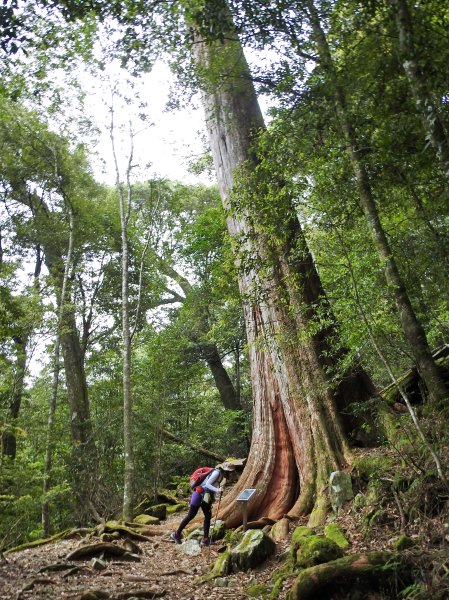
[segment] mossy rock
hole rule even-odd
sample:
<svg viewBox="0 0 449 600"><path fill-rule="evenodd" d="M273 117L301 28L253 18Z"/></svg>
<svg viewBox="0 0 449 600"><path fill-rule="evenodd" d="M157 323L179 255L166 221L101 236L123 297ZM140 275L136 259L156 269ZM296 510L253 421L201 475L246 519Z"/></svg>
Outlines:
<svg viewBox="0 0 449 600"><path fill-rule="evenodd" d="M149 515L157 518L161 520L165 520L166 519L167 511L167 504L159 504L146 508L145 513Z"/></svg>
<svg viewBox="0 0 449 600"><path fill-rule="evenodd" d="M252 584L246 588L246 592L247 596L254 598L266 598L269 592L269 591L268 587L264 584Z"/></svg>
<svg viewBox="0 0 449 600"><path fill-rule="evenodd" d="M240 543L231 550L231 562L233 569L246 571L260 565L265 559L274 554L276 545L272 538L266 534L261 530L247 530Z"/></svg>
<svg viewBox="0 0 449 600"><path fill-rule="evenodd" d="M160 504L177 505L179 501L178 500L175 495L166 490L157 493L156 500L157 503Z"/></svg>
<svg viewBox="0 0 449 600"><path fill-rule="evenodd" d="M244 534L243 530L241 529L237 529L235 530L230 530L226 531L224 538L224 542L233 547L237 546L242 541Z"/></svg>
<svg viewBox="0 0 449 600"><path fill-rule="evenodd" d="M371 456L358 457L354 458L353 466L359 477L367 480L375 478L379 478L392 467L393 463L392 459L389 455Z"/></svg>
<svg viewBox="0 0 449 600"><path fill-rule="evenodd" d="M314 532L311 528L304 526L296 527L292 534L290 548L290 553L292 557L295 557L297 551L299 547L299 543L302 539L306 537L313 536Z"/></svg>
<svg viewBox="0 0 449 600"><path fill-rule="evenodd" d="M169 515L181 512L187 508L187 503L180 503L172 505L168 505L166 509L166 514Z"/></svg>
<svg viewBox="0 0 449 600"><path fill-rule="evenodd" d="M343 551L350 545L347 539L339 526L335 523L329 523L324 529L324 533L325 537L331 540L337 544Z"/></svg>
<svg viewBox="0 0 449 600"><path fill-rule="evenodd" d="M195 539L200 540L203 536L203 529L201 528L195 527L195 528L187 530L186 535L186 539Z"/></svg>
<svg viewBox="0 0 449 600"><path fill-rule="evenodd" d="M352 502L351 509L352 513L358 513L365 508L366 504L366 500L365 495L359 492L355 496Z"/></svg>
<svg viewBox="0 0 449 600"><path fill-rule="evenodd" d="M226 529L225 522L221 520L217 520L215 524L210 528L210 536L214 541L223 539L224 538L226 533Z"/></svg>
<svg viewBox="0 0 449 600"><path fill-rule="evenodd" d="M155 525L160 523L160 519L146 514L141 514L136 516L133 520L133 522L142 525Z"/></svg>
<svg viewBox="0 0 449 600"><path fill-rule="evenodd" d="M303 569L338 559L343 556L343 551L335 542L321 535L312 535L314 536L303 537L298 541L299 547L296 556L295 566Z"/></svg>
<svg viewBox="0 0 449 600"><path fill-rule="evenodd" d="M213 564L211 571L207 574L201 577L194 580L194 584L201 584L213 580L213 579L226 577L231 571L231 555L229 549L224 552L219 554L218 558Z"/></svg>
<svg viewBox="0 0 449 600"><path fill-rule="evenodd" d="M394 546L395 550L400 551L402 551L410 548L415 546L416 544L414 540L409 537L405 535L402 535L395 541Z"/></svg>

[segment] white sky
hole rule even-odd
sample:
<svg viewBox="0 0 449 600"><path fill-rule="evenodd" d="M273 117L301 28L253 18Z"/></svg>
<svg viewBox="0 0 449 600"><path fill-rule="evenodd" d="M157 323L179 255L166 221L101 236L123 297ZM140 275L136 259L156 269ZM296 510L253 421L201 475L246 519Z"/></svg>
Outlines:
<svg viewBox="0 0 449 600"><path fill-rule="evenodd" d="M114 101L116 120L115 134L120 162L120 168L123 179L130 146L129 121L131 121L134 130L140 132L134 139L134 152L136 168L133 173L135 179L142 180L157 176L189 183L203 182L214 183L206 175L199 177L188 172L189 161L199 157L206 150L203 112L199 97L193 98L188 108L167 111L166 106L173 81L173 76L167 66L158 61L151 73L143 75L128 85L126 73L117 67L110 66L104 74L103 82L99 77L85 76L85 84L87 92L86 107L94 123L100 128L101 134L92 161L97 179L104 183L115 184L115 171L109 129L110 121L111 89L116 83L122 92L130 97L131 102L127 104L117 96ZM144 123L137 115L144 112L148 120ZM139 106L142 102L146 103L146 107Z"/></svg>

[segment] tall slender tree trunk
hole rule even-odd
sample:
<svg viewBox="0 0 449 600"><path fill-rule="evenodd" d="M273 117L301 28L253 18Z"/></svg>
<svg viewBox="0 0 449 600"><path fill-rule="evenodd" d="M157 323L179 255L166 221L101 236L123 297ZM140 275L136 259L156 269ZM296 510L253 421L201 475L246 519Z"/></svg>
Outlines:
<svg viewBox="0 0 449 600"><path fill-rule="evenodd" d="M412 18L407 0L388 0L394 9L399 41L399 47L402 64L405 73L418 111L420 115L427 138L436 152L440 166L446 178L449 179L449 146L448 135L440 115L439 108L428 88L426 78L419 64L419 59L415 45Z"/></svg>
<svg viewBox="0 0 449 600"><path fill-rule="evenodd" d="M213 71L213 81L204 79L202 92L208 132L222 200L228 215L227 222L229 232L240 247L236 260L240 263L239 278L248 340L254 410L254 423L251 449L244 472L224 504L221 515L230 524L241 522L242 516L236 498L242 489L252 486L258 490L250 509L252 518L265 515L276 519L287 513L296 516L312 512L310 519L312 524L323 521L327 507L327 499L324 491L330 472L344 467L350 460L350 450L337 410L336 396L339 392L332 389L326 373L331 359L326 359L328 334L335 333L333 327L314 333L307 333L311 322L317 316L316 307L326 307L326 298L305 241L292 203L280 192L279 199L285 218L277 239L271 239L257 231L258 215L234 210L231 197L236 171L246 164L255 169L258 159L251 150L251 145L264 128L264 123L240 43L233 33L232 24L224 42L206 42L197 31L193 47L196 64L201 75ZM361 398L372 392L372 387L355 374L349 374L353 388ZM242 264L242 238L244 241L245 269Z"/></svg>
<svg viewBox="0 0 449 600"><path fill-rule="evenodd" d="M121 200L120 206L122 247L122 328L123 350L123 395L124 417L124 444L125 460L124 483L123 506L123 518L130 521L132 517L134 487L134 474L133 425L131 380L131 344L129 310L129 291L128 268L129 264L128 251L127 224L124 217L125 209Z"/></svg>
<svg viewBox="0 0 449 600"><path fill-rule="evenodd" d="M47 497L51 487L51 476L54 441L54 420L56 412L57 397L59 384L60 362L61 330L65 308L66 296L69 276L72 260L74 237L74 217L72 208L69 205L69 239L66 260L60 293L56 295L59 299L53 359L53 376L47 424L46 441L44 464L43 486L42 517L42 536L45 538L50 535L51 523L50 505Z"/></svg>
<svg viewBox="0 0 449 600"><path fill-rule="evenodd" d="M312 0L307 0L311 25L316 42L319 59L328 76L333 89L338 120L344 137L356 180L361 204L366 217L367 223L379 256L383 266L387 283L395 299L402 327L406 338L421 376L426 385L431 399L435 404L442 405L447 398L448 392L443 379L433 359L424 330L415 313L381 222L372 190L368 174L362 159L351 117L347 104L345 92L339 81L338 77L324 31L321 25L319 14Z"/></svg>
<svg viewBox="0 0 449 600"><path fill-rule="evenodd" d="M122 373L123 397L123 426L124 458L124 483L122 512L124 520L131 520L134 504L135 471L134 450L133 415L133 405L131 371L131 353L132 335L130 323L129 302L129 257L128 226L131 213L132 193L130 178L133 165L133 133L130 129L130 138L131 146L126 173L126 198L123 184L120 179L120 173L115 146L114 129L114 110L112 105L111 110L111 118L110 133L116 173L116 187L118 195L121 230L121 256L122 310L122 342L123 346L122 353L123 368ZM136 325L138 316L136 315Z"/></svg>

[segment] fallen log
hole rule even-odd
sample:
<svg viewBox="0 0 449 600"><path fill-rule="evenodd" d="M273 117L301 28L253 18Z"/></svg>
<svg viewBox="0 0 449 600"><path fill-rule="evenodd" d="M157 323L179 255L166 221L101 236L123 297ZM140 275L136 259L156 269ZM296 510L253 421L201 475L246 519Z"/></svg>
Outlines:
<svg viewBox="0 0 449 600"><path fill-rule="evenodd" d="M290 600L312 600L318 598L325 600L335 594L336 588L340 586L345 589L351 586L354 580L365 585L371 580L377 583L381 580L386 583L389 575L393 576L398 566L395 553L383 551L374 551L363 554L356 554L348 556L326 563L314 566L303 570L296 579L290 591ZM329 590L329 596L325 594Z"/></svg>

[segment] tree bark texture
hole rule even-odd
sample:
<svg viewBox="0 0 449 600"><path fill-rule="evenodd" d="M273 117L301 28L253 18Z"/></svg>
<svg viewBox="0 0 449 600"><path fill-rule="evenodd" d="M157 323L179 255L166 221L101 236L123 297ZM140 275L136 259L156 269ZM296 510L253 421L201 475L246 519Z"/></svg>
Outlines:
<svg viewBox="0 0 449 600"><path fill-rule="evenodd" d="M70 418L70 426L72 442L72 485L77 501L78 519L82 522L91 517L92 502L97 488L97 458L90 414L90 409L84 363L84 356L76 324L76 318L74 306L71 302L65 302L62 307L59 324L61 353L63 358ZM59 306L62 301L61 293L64 276L62 251L46 236L42 244L45 255L45 263L55 283L56 294ZM70 281L67 281L67 297L70 297ZM48 223L45 213L38 215L44 219Z"/></svg>
<svg viewBox="0 0 449 600"><path fill-rule="evenodd" d="M225 367L224 366L216 344L214 343L199 343L200 350L209 367L213 377L216 387L218 391L223 405L226 410L241 410L242 406L235 387Z"/></svg>
<svg viewBox="0 0 449 600"><path fill-rule="evenodd" d="M15 339L16 355L16 360L14 372L14 378L9 409L9 424L14 426L19 414L22 401L26 371L28 334L25 334ZM6 428L2 431L1 440L1 451L2 457L7 457L14 461L16 454L17 445L16 434Z"/></svg>
<svg viewBox="0 0 449 600"><path fill-rule="evenodd" d="M61 333L61 328L65 307L69 275L71 269L74 243L74 217L72 208L68 206L69 212L69 237L66 260L61 285L61 289L59 295L59 304L57 314L57 319L53 358L53 375L48 413L46 439L44 464L43 483L43 497L41 513L42 527L42 537L45 538L50 535L51 523L51 515L50 506L47 496L51 488L51 475L53 458L54 438L54 420L56 412L57 399L59 383L60 365Z"/></svg>
<svg viewBox="0 0 449 600"><path fill-rule="evenodd" d="M357 141L357 136L352 123L345 92L339 81L325 33L321 25L320 18L312 0L308 0L307 4L309 10L311 25L316 42L319 59L328 76L333 89L338 120L344 137L357 184L361 206L364 212L371 235L384 270L386 280L397 305L401 325L420 374L427 387L431 400L436 404L442 406L447 399L448 393L444 381L438 368L433 359L424 329L417 317L412 305L385 232L382 225L368 174L362 159Z"/></svg>
<svg viewBox="0 0 449 600"><path fill-rule="evenodd" d="M395 19L397 27L399 40L399 47L403 68L406 75L415 104L422 121L426 137L436 152L440 166L446 178L449 179L449 150L448 135L440 115L439 109L428 88L425 76L419 64L419 59L415 45L411 12L407 0L389 0L395 12Z"/></svg>
<svg viewBox="0 0 449 600"><path fill-rule="evenodd" d="M25 328L21 335L14 339L16 350L16 359L15 372L9 413L10 423L14 426L20 411L25 384L25 380L27 369L27 347L31 332L31 325ZM13 461L16 456L17 442L15 433L6 429L2 432L1 439L1 457L7 456ZM39 244L36 248L36 259L34 273L34 289L38 290L42 264L42 256ZM1 231L0 234L0 268L2 260L1 253Z"/></svg>
<svg viewBox="0 0 449 600"><path fill-rule="evenodd" d="M342 468L350 459L350 452L338 413L334 393L327 378L325 352L328 331L307 333L316 306L323 305L325 296L292 204L280 194L279 201L284 203L285 222L278 224L284 230L281 243L270 240L266 235L257 232L257 215L233 211L231 196L236 170L249 162L254 168L258 162L251 150L251 145L265 126L240 43L235 36L221 42L205 42L197 34L193 47L196 64L202 73L206 72L218 56L218 70L214 74L213 83L205 81L202 91L207 127L222 200L228 215L227 222L228 230L238 246L243 238L244 252L252 267L239 266L239 286L242 297L248 342L254 407L252 444L245 470L233 490L225 499L220 515L230 526L241 522L242 516L236 497L245 488L252 487L258 489L250 506L249 519L265 516L276 520L286 513L295 516L312 512L311 521L318 522L324 518L327 503L324 491L330 472ZM241 253L237 252L236 260L239 265Z"/></svg>

